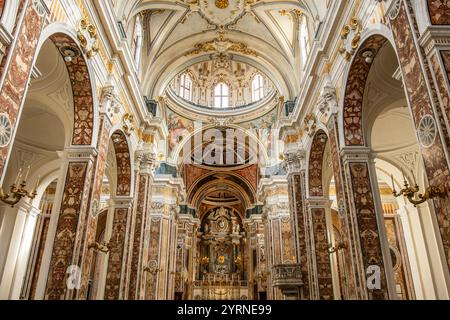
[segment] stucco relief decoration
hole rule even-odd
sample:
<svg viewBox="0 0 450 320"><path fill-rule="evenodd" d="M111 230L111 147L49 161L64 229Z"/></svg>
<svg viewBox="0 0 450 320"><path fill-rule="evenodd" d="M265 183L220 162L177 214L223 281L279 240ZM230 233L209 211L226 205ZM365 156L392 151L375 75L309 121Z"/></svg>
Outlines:
<svg viewBox="0 0 450 320"><path fill-rule="evenodd" d="M305 152L303 151L298 151L296 152L288 152L284 154L285 160L283 164L283 165L288 172L289 173L297 173L301 171L304 166Z"/></svg>
<svg viewBox="0 0 450 320"><path fill-rule="evenodd" d="M361 22L356 18L352 18L349 24L344 27L341 32L341 38L343 42L339 51L343 56L346 60L350 61L352 57L355 53L360 44L361 39L362 27Z"/></svg>
<svg viewBox="0 0 450 320"><path fill-rule="evenodd" d="M99 50L98 41L97 30L95 26L89 22L87 18L84 18L80 20L79 26L77 30L77 36L81 46L83 49L86 55L89 59L96 55Z"/></svg>
<svg viewBox="0 0 450 320"><path fill-rule="evenodd" d="M393 20L397 17L400 11L401 5L401 0L395 0L395 1L390 10L389 15L390 19Z"/></svg>
<svg viewBox="0 0 450 320"><path fill-rule="evenodd" d="M436 123L433 117L429 115L425 115L422 119L419 125L419 132L418 130L419 140L423 147L427 148L433 145L434 142L437 135L437 128Z"/></svg>
<svg viewBox="0 0 450 320"><path fill-rule="evenodd" d="M12 135L12 128L10 119L8 114L6 113L0 113L0 147L4 147L8 145L10 143Z"/></svg>
<svg viewBox="0 0 450 320"><path fill-rule="evenodd" d="M235 52L240 53L251 56L256 57L258 56L257 52L249 48L247 44L229 39L230 38L225 37L224 31L225 30L221 29L218 36L212 40L196 44L193 50L189 51L185 56L196 55L206 53L215 52L221 54L226 54L229 52Z"/></svg>
<svg viewBox="0 0 450 320"><path fill-rule="evenodd" d="M134 129L134 116L128 113L126 113L122 118L122 128L126 135L129 137Z"/></svg>
<svg viewBox="0 0 450 320"><path fill-rule="evenodd" d="M337 112L337 98L336 89L330 85L326 85L323 89L321 93L321 95L318 102L318 108L321 113L326 117Z"/></svg>
<svg viewBox="0 0 450 320"><path fill-rule="evenodd" d="M310 137L314 136L315 133L317 128L317 119L315 115L311 114L309 115L307 115L304 120L305 131Z"/></svg>
<svg viewBox="0 0 450 320"><path fill-rule="evenodd" d="M230 24L236 21L240 16L244 14L245 10L245 0L217 0L213 1L207 0L200 0L200 12L208 22L214 25L222 26Z"/></svg>
<svg viewBox="0 0 450 320"><path fill-rule="evenodd" d="M47 11L42 2L42 0L33 0L32 3L32 5L36 12L40 17L44 17L46 15Z"/></svg>

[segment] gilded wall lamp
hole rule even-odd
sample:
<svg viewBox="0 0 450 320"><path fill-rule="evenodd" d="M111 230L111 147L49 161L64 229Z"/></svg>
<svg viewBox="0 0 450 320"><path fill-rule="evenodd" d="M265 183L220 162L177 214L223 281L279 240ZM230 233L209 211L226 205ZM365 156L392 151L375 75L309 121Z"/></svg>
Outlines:
<svg viewBox="0 0 450 320"><path fill-rule="evenodd" d="M30 199L34 199L37 194L36 190L39 184L39 177L35 186L31 192L27 191L26 189L28 176L30 171L30 166L28 166L27 172L24 178L22 179L23 175L22 172L22 168L20 169L15 181L10 187L10 193L6 194L4 193L3 188L0 187L0 200L5 203L13 207L19 202L22 198L27 197Z"/></svg>
<svg viewBox="0 0 450 320"><path fill-rule="evenodd" d="M391 175L392 184L393 192L394 197L399 198L397 197L403 196L407 198L410 203L416 207L421 204L427 202L425 201L431 200L437 198L444 198L447 194L445 186L430 186L426 189L424 194L419 193L420 189L415 180L414 181L414 187L409 185L402 169L402 173L404 181L404 188L397 192L395 188L393 175ZM413 176L413 179L414 175L412 172Z"/></svg>

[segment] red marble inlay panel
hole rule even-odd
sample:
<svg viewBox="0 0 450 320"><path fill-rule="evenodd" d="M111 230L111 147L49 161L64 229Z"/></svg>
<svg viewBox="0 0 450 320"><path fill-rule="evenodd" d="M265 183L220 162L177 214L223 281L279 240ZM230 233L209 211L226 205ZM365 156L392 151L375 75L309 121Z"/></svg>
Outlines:
<svg viewBox="0 0 450 320"><path fill-rule="evenodd" d="M51 36L51 38L55 45L64 57L63 53L65 49L69 48L80 54L70 62L65 61L72 87L74 106L74 124L72 142L73 145L90 145L93 137L93 128L94 112L92 86L88 67L86 61L74 40L64 34L55 34Z"/></svg>
<svg viewBox="0 0 450 320"><path fill-rule="evenodd" d="M413 20L414 16L412 5L409 1L407 8L402 1L398 15L390 22L398 52L400 64L403 73L406 90L412 111L413 118L416 128L419 126L420 122L425 115L431 116L442 124L443 120L439 114L435 115L432 108L432 93L428 92L427 84L428 76L423 72L433 70L433 67L429 67L426 60L424 62L426 70L422 70L420 57L423 53L421 48L417 48L414 39L414 32L417 33L417 26L415 22L409 20L408 11ZM438 134L432 145L429 148L421 147L421 151L426 171L430 185L443 185L450 188L450 179L447 162L444 150L446 147ZM450 267L450 213L448 209L450 205L450 199L448 196L444 199L435 200L434 204L444 249L447 259L448 264ZM439 77L440 72L436 75Z"/></svg>
<svg viewBox="0 0 450 320"><path fill-rule="evenodd" d="M161 219L155 218L157 219L151 219L150 234L150 239L148 248L146 248L148 251L148 263L153 263L159 261L160 234L161 234L162 223ZM157 275L150 272L145 272L145 300L155 300L156 294L156 285Z"/></svg>
<svg viewBox="0 0 450 320"><path fill-rule="evenodd" d="M305 189L306 191L305 181L306 177L304 172L298 174L294 174L290 177L291 181L290 183L293 189L293 200L295 218L297 233L298 243L297 243L299 255L297 258L301 266L303 286L303 295L306 300L310 300L310 288L309 261L308 257L309 257L307 242L305 208Z"/></svg>
<svg viewBox="0 0 450 320"><path fill-rule="evenodd" d="M330 254L328 250L329 244L327 232L326 217L325 209L321 208L311 208L313 235L314 239L315 255L317 272L319 289L319 296L320 300L333 300L334 296Z"/></svg>
<svg viewBox="0 0 450 320"><path fill-rule="evenodd" d="M5 0L0 0L0 17L2 16L4 8Z"/></svg>
<svg viewBox="0 0 450 320"><path fill-rule="evenodd" d="M359 286L358 277L354 277L353 261L355 253L351 246L352 240L354 237L353 231L350 227L351 220L345 206L346 201L348 198L348 192L343 183L345 180L343 177L343 173L339 151L339 137L337 120L333 117L328 128L328 132L329 136L331 157L333 165L333 170L337 200L340 207L339 218L342 230L342 240L350 249L343 252L345 260L345 266L349 268L341 271L347 276L347 288L343 288L343 291L349 294L346 298L351 299L356 299L356 287Z"/></svg>
<svg viewBox="0 0 450 320"><path fill-rule="evenodd" d="M370 300L384 300L389 298L388 294L386 278L384 270L384 265L375 207L374 200L374 196L371 185L368 165L365 163L350 163L349 166L351 178L354 203L358 225L359 235L363 260L364 270L368 270L370 266L378 266L381 271L381 289L368 290Z"/></svg>
<svg viewBox="0 0 450 320"><path fill-rule="evenodd" d="M131 166L130 153L128 143L125 136L122 132L117 132L112 135L113 144L114 144L116 160L117 168L117 185L116 196L126 196L130 195L131 189Z"/></svg>
<svg viewBox="0 0 450 320"><path fill-rule="evenodd" d="M30 75L40 33L44 23L44 17L40 17L34 9L30 0L26 10L26 15L23 23L19 31L17 43L12 53L11 62L2 72L7 73L2 87L0 90L0 113L4 113L8 114L13 128L17 125L17 116L25 94ZM3 173L8 152L12 145L12 143L0 149L0 177Z"/></svg>
<svg viewBox="0 0 450 320"><path fill-rule="evenodd" d="M110 249L109 254L107 276L106 281L104 297L105 300L118 300L120 296L120 286L123 273L123 268L125 245L126 229L128 213L129 209L115 209L114 216L112 234L109 244Z"/></svg>
<svg viewBox="0 0 450 320"><path fill-rule="evenodd" d="M362 123L363 102L365 89L367 80L372 64L367 63L362 53L369 49L376 55L381 47L386 43L386 38L380 35L375 35L366 40L362 45L355 57L350 70L347 82L344 101L344 113L343 117L344 123L344 136L346 145L351 146L361 146L365 145Z"/></svg>
<svg viewBox="0 0 450 320"><path fill-rule="evenodd" d="M98 132L98 140L97 144L98 154L95 161L95 171L92 172L91 180L93 181L93 190L90 202L88 205L89 209L86 214L87 224L86 223L85 239L84 244L88 244L84 246L82 256L81 254L83 272L82 273L82 278L81 287L79 291L79 298L85 298L88 293L88 284L90 272L94 258L94 252L88 248L89 244L93 243L96 241L95 237L97 230L97 213L93 212L93 205L94 201L100 202L101 191L106 165L109 143L110 123L103 118L100 121L100 128Z"/></svg>
<svg viewBox="0 0 450 320"><path fill-rule="evenodd" d="M322 131L317 132L313 140L313 143L311 147L309 162L309 170L308 174L309 182L309 196L323 196L323 160L325 148L327 143L328 139L327 135Z"/></svg>
<svg viewBox="0 0 450 320"><path fill-rule="evenodd" d="M449 25L450 23L450 1L446 0L427 0L427 2L431 23L434 25Z"/></svg>
<svg viewBox="0 0 450 320"><path fill-rule="evenodd" d="M142 258L141 260L142 252L143 238L146 213L148 207L150 195L148 194L149 190L150 177L147 175L141 175L139 178L139 190L136 205L137 205L135 218L134 235L131 258L131 267L129 287L129 300L136 300L138 297L138 280L142 270L141 271Z"/></svg>
<svg viewBox="0 0 450 320"><path fill-rule="evenodd" d="M63 300L67 289L66 282L68 267L72 265L73 261L73 251L75 246L75 242L83 200L84 188L86 181L88 166L88 162L74 162L69 164L65 184L54 244L49 272L48 281L46 291L46 299L51 300Z"/></svg>

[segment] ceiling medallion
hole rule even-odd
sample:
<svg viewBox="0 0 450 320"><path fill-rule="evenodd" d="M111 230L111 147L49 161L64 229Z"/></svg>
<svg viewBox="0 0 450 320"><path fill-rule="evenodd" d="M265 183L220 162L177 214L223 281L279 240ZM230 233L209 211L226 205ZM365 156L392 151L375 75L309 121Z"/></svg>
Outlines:
<svg viewBox="0 0 450 320"><path fill-rule="evenodd" d="M215 3L216 7L220 9L226 9L229 5L229 0L216 0Z"/></svg>
<svg viewBox="0 0 450 320"><path fill-rule="evenodd" d="M214 1L206 0L200 0L200 12L205 19L210 23L217 26L223 26L228 25L233 23L241 17L245 12L246 0L218 0Z"/></svg>

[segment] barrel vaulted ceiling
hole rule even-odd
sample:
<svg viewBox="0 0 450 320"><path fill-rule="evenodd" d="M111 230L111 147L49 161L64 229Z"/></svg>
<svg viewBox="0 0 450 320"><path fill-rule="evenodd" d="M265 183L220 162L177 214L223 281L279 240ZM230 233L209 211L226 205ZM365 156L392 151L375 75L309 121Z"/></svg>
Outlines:
<svg viewBox="0 0 450 320"><path fill-rule="evenodd" d="M299 34L301 19L307 19L310 37L313 35L325 13L326 0L284 1L240 0L182 0L178 1L128 0L117 0L115 6L117 15L125 25L128 33L132 34L134 19L139 13L143 21L145 46L140 77L144 92L149 96L155 98L162 94L172 79L185 69L197 63L213 59L215 55L219 54L235 61L246 63L260 70L271 78L281 95L288 99L294 98L299 89L302 74L292 70L300 70L300 57Z"/></svg>

